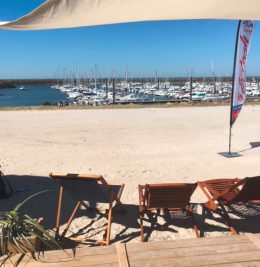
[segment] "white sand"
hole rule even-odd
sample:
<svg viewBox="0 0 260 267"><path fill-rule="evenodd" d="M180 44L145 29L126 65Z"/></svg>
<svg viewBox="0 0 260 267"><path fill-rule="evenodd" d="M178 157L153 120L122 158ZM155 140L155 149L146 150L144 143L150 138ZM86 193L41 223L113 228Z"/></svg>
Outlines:
<svg viewBox="0 0 260 267"><path fill-rule="evenodd" d="M5 174L47 177L49 172L91 173L102 174L112 183L125 183L125 190L121 200L128 205L138 204L137 184L141 183L190 182L213 178L228 178L260 175L260 147L251 149L249 142L260 142L260 106L245 106L234 126L232 150L236 152L241 151L241 157L229 159L222 157L217 153L228 150L229 114L229 107L159 108L98 110L0 111L0 121L1 129L0 133L1 145L0 163ZM112 239L118 234L117 239L126 241L139 239L139 230L136 215L136 208L130 206L132 216L124 215L118 215L117 221L112 225ZM194 233L190 227L189 220L184 220L184 228L180 220L176 226L171 226L178 232L160 231L153 231L150 239L156 240L193 237ZM28 188L31 192L42 189L49 183L45 178L36 183L33 179L29 185L13 180L15 189ZM85 216L79 216L73 223L73 231L83 227L92 220ZM6 207L23 198L27 193L18 193L8 200L0 201ZM43 209L50 208L45 216L54 217L51 207L56 208L56 197L54 202L41 203ZM210 229L207 235L220 235L226 229L222 223L220 228ZM241 231L250 231L258 217L254 217L250 227L242 221ZM198 190L192 200L203 203L204 198ZM214 219L207 218L208 224L215 224ZM199 208L198 220L202 221ZM97 221L94 226L102 226ZM95 233L98 229L92 229ZM87 235L83 230L83 235Z"/></svg>

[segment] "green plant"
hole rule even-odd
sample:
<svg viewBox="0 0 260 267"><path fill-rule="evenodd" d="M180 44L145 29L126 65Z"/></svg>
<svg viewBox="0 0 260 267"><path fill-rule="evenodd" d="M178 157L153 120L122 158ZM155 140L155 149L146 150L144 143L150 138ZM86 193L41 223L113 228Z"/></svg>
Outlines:
<svg viewBox="0 0 260 267"><path fill-rule="evenodd" d="M61 248L54 238L54 231L45 229L45 227L39 222L34 219L32 219L29 215L20 213L19 210L24 204L32 198L47 191L41 191L27 198L22 202L17 205L14 209L6 212L0 212L0 251L2 255L10 255L16 253L22 253L33 252L38 251L37 244L41 243L45 246L50 249L54 249Z"/></svg>

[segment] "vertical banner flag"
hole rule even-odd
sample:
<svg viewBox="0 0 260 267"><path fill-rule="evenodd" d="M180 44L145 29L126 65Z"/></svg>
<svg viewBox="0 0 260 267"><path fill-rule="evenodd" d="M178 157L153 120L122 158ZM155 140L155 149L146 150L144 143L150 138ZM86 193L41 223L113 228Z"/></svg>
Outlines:
<svg viewBox="0 0 260 267"><path fill-rule="evenodd" d="M233 86L232 91L231 108L230 125L232 126L237 118L241 110L246 98L246 67L247 57L252 37L255 26L255 21L249 20L242 20L239 24L236 47L235 56L234 69Z"/></svg>

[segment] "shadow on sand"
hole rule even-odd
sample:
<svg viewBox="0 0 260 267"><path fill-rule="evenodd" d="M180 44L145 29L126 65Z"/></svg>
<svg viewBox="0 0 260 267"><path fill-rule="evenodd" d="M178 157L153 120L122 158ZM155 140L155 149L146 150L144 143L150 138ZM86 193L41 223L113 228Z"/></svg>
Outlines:
<svg viewBox="0 0 260 267"><path fill-rule="evenodd" d="M249 143L250 147L236 152L219 152L218 154L227 158L233 158L239 157L243 156L239 153L241 153L252 150L252 149L260 147L260 142L251 142Z"/></svg>
<svg viewBox="0 0 260 267"><path fill-rule="evenodd" d="M13 187L14 193L9 199L0 199L0 211L6 211L14 208L17 204L33 194L45 190L50 190L50 191L37 196L25 204L21 211L29 215L34 218L43 217L45 226L49 228L54 228L56 223L56 219L59 185L54 181L48 177L32 176L26 176L8 175L7 178ZM193 229L191 218L185 214L179 213L173 213L166 211L151 213L146 217L145 232L145 240L148 240L153 231L167 231L170 233L178 233L172 226L176 226L186 229ZM111 241L114 242L127 242L140 236L139 214L137 205L129 204L125 204L126 212L122 213L116 208L113 214L113 223L120 224L120 230ZM239 232L260 233L260 206L245 204L236 204L229 207L229 213L231 217L235 217L232 222ZM202 235L212 232L229 232L229 230L224 224L222 218L214 216L212 212L207 211L200 214L194 212L195 220ZM94 211L82 210L80 209L76 214L75 218L79 218L86 215L89 219L83 227L73 234L74 237L86 234L92 230L98 231L103 231L105 225L94 226L96 222L106 215ZM63 199L63 207L61 217L61 224L65 224L76 203L66 192ZM217 221L218 225L211 224L210 221Z"/></svg>
<svg viewBox="0 0 260 267"><path fill-rule="evenodd" d="M260 147L260 142L251 142L249 143L250 147L248 148L237 152L235 153L240 153L248 151L253 149L256 148Z"/></svg>
<svg viewBox="0 0 260 267"><path fill-rule="evenodd" d="M231 218L230 223L236 228L239 233L251 233L255 234L260 232L259 224L260 224L260 205L254 205L241 203L237 203L230 206L226 207L229 215ZM219 216L217 217L218 212L214 212L207 210L203 210L202 216L199 218L201 230L201 236L204 236L205 233L209 233L214 231L229 232L231 233L228 228L224 223L224 219ZM211 220L223 225L222 229L218 226L205 222L206 220L210 221Z"/></svg>
<svg viewBox="0 0 260 267"><path fill-rule="evenodd" d="M57 205L59 190L59 185L49 177L35 176L28 176L6 175L6 177L10 183L14 191L13 195L9 199L0 199L0 211L6 211L12 209L19 203L26 199L28 197L40 191L51 190L44 193L36 196L24 204L20 211L26 213L31 217L35 218L44 217L44 225L49 228L55 227L56 221ZM64 204L64 209L62 210L61 223L65 223L76 202L67 194L65 193L63 198Z"/></svg>

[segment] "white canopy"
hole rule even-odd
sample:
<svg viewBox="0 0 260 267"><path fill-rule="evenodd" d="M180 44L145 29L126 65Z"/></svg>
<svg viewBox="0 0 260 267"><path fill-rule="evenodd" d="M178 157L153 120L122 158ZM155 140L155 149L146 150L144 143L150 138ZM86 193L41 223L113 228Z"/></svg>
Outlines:
<svg viewBox="0 0 260 267"><path fill-rule="evenodd" d="M167 20L196 19L249 19L260 20L260 0L169 0L47 0L45 3L29 14L15 21L6 23L0 23L0 29L17 30L35 30L80 27L85 26L100 25L129 22Z"/></svg>

